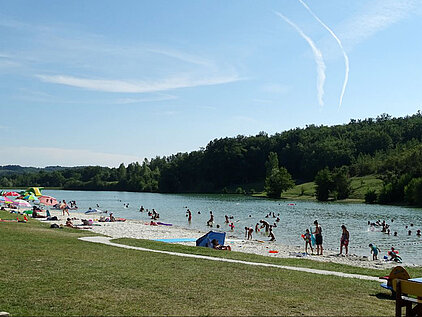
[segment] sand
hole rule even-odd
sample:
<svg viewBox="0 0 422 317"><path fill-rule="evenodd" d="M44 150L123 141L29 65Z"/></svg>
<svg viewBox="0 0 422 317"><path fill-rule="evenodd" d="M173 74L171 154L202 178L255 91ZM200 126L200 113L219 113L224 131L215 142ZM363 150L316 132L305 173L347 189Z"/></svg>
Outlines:
<svg viewBox="0 0 422 317"><path fill-rule="evenodd" d="M303 247L290 246L270 241L240 239L232 236L227 232L225 245L231 245L232 251L239 252L249 253L279 258L299 258L308 259L321 262L330 262L367 268L380 269L384 269L394 267L398 263L382 260L372 260L372 258L351 254L347 256L338 256L338 250L324 250L324 256L310 255L305 254ZM185 238L197 239L206 233L193 229L189 229L176 226L163 226L165 225L151 226L148 222L137 220L127 220L124 222L95 222L95 225L88 229L83 229L113 238L128 238L153 240L162 239L187 239ZM88 215L71 210L70 215L75 225L82 224L81 219L99 218L102 214L92 214ZM50 223L65 224L67 216L62 216L62 211L54 210L50 210L51 215L59 217L59 221L45 221ZM181 244L195 246L195 242L176 242ZM277 253L269 253L269 251L277 251Z"/></svg>

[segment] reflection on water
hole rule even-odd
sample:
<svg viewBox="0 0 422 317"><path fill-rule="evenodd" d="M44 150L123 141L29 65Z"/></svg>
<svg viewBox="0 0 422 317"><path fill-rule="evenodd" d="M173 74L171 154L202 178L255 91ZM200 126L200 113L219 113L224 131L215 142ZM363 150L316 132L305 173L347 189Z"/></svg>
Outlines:
<svg viewBox="0 0 422 317"><path fill-rule="evenodd" d="M274 231L277 241L289 245L304 245L300 235L308 228L312 226L314 219L318 220L323 229L324 246L330 249L339 250L342 223L346 225L350 233L350 253L361 255L370 255L368 244L373 243L381 249L382 256L393 246L399 250L404 262L422 265L422 237L416 237L416 229L422 229L422 209L388 206L356 204L278 201L263 199L256 199L251 197L238 195L211 195L161 194L118 192L99 192L44 190L44 194L53 196L60 200L76 200L80 211L85 211L90 207L95 208L98 203L101 209L114 212L115 216L132 219L149 220L148 214L139 212L141 204L146 209L156 209L161 216L160 220L180 226L193 228L205 231L210 229L205 225L209 217L209 211L213 211L215 218L214 230L219 223L221 230L230 231L228 227L224 222L224 215L233 216L235 228L232 234L239 238L244 238L244 226L254 226L261 219L265 219L271 223L275 222L275 218L264 218L269 213L273 211L276 215L280 214L281 219ZM369 231L367 221L385 220L391 227L391 232L397 231L397 237L376 231ZM192 211L192 221L189 226L186 216L186 206ZM269 239L264 235L259 233L253 237L262 240ZM408 229L412 230L412 235L407 235ZM128 202L130 207L123 208ZM410 227L411 222L414 226Z"/></svg>

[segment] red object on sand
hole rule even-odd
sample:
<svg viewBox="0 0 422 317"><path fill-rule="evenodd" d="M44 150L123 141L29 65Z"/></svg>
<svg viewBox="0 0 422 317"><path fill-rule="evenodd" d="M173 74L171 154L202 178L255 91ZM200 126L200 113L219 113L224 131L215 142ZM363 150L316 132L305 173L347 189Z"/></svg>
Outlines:
<svg viewBox="0 0 422 317"><path fill-rule="evenodd" d="M278 251L274 250L269 250L269 253L278 253Z"/></svg>

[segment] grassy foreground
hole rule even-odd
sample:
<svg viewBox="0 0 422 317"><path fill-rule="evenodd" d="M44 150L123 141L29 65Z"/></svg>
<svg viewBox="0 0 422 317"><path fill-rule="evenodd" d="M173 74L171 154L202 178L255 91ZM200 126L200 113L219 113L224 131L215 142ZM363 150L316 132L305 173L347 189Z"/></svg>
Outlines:
<svg viewBox="0 0 422 317"><path fill-rule="evenodd" d="M272 268L254 267L244 265L185 258L124 249L80 241L76 238L90 234L74 229L51 229L45 224L31 220L28 224L0 222L0 270L0 311L6 311L14 315L168 315L351 315L394 315L394 301L388 299L388 294L375 282L297 272ZM212 250L198 248L199 252L217 256L240 258L251 261L282 261L273 259L233 252L229 254ZM126 243L178 251L193 252L193 248L146 241L125 240ZM291 259L284 263L319 268L320 264ZM0 210L0 219L15 218ZM358 273L380 275L368 270L356 269ZM342 266L334 265L324 268L340 270ZM349 267L344 267L345 271L353 270Z"/></svg>

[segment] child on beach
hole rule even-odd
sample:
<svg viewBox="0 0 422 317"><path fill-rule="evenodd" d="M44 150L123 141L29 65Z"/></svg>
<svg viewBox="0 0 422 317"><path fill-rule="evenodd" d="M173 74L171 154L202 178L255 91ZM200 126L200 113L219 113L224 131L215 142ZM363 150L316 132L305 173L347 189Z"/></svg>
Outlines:
<svg viewBox="0 0 422 317"><path fill-rule="evenodd" d="M340 251L339 255L343 255L342 254L343 245L345 248L345 253L347 256L348 252L349 236L349 232L344 224L340 227L342 228L342 233L340 241Z"/></svg>
<svg viewBox="0 0 422 317"><path fill-rule="evenodd" d="M370 249L371 247L371 252L373 255L373 260L377 260L377 256L380 251L380 249L371 243L372 244L369 244Z"/></svg>
<svg viewBox="0 0 422 317"><path fill-rule="evenodd" d="M307 248L309 244L309 246L313 255L313 250L311 242L311 235L309 229L306 229L305 235L304 233L302 236L303 240L304 238L305 244L305 253L308 254Z"/></svg>
<svg viewBox="0 0 422 317"><path fill-rule="evenodd" d="M247 240L252 240L253 228L251 227L245 227L245 238L247 238Z"/></svg>
<svg viewBox="0 0 422 317"><path fill-rule="evenodd" d="M391 251L388 252L388 254L390 257L390 261L394 261L400 263L402 263L402 258L398 255L398 251L393 247L392 246Z"/></svg>

